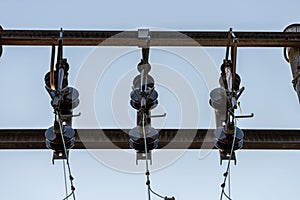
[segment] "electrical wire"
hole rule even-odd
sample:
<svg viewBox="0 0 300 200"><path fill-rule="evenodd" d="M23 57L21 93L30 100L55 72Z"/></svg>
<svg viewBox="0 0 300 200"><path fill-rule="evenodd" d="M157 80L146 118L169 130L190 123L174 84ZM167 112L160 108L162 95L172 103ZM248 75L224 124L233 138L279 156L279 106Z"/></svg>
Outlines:
<svg viewBox="0 0 300 200"><path fill-rule="evenodd" d="M69 176L71 187L71 193L64 198L63 200L65 200L69 198L71 196L73 196L73 200L77 199L75 197L75 192L74 194L75 188L73 182L74 179L72 175L70 166L68 154L65 142L63 135L63 130L61 122L61 118L59 113L56 109L55 111L55 114L57 118L56 120L58 121L60 132L61 136L64 149L64 152L66 156L66 162L69 174Z"/></svg>
<svg viewBox="0 0 300 200"><path fill-rule="evenodd" d="M147 180L146 184L148 187L148 200L151 200L151 193L152 193L160 198L164 199L166 198L162 196L152 190L150 184L150 175L148 163L148 151L146 137L145 124L144 126L145 120L145 115L143 112L142 117L142 128L144 140L145 151L146 165L146 171L145 176L146 174Z"/></svg>
<svg viewBox="0 0 300 200"><path fill-rule="evenodd" d="M229 168L228 175L228 194L230 198L231 195L231 168Z"/></svg>
<svg viewBox="0 0 300 200"><path fill-rule="evenodd" d="M224 180L222 184L221 183L222 190L220 198L220 200L224 199L223 198L223 194L228 200L232 200L229 194L229 196L225 193L225 188L226 182L228 175L230 172L230 165L233 153L235 141L236 139L236 126L234 129L234 133L233 140L230 152L230 154L227 166L226 171L224 174ZM229 180L229 184L230 185L230 182ZM230 189L229 191L230 194ZM229 186L229 188L231 187Z"/></svg>
<svg viewBox="0 0 300 200"><path fill-rule="evenodd" d="M54 68L55 52L55 45L52 45L51 57L50 66L50 86L51 90L55 90L54 77Z"/></svg>
<svg viewBox="0 0 300 200"><path fill-rule="evenodd" d="M66 170L65 166L65 162L63 159L63 171L64 177L65 191L67 197L68 195L67 183Z"/></svg>

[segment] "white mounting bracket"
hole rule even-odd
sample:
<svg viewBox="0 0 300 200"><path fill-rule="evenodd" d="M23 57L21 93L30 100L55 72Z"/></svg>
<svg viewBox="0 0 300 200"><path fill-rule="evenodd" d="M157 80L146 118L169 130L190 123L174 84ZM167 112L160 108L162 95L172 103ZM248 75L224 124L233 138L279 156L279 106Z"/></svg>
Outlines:
<svg viewBox="0 0 300 200"><path fill-rule="evenodd" d="M146 158L146 153L142 152L137 152L136 155L136 165L138 165L138 161L141 160L146 160L146 159L150 161L150 165L152 165L152 156L151 151L147 153L147 157Z"/></svg>
<svg viewBox="0 0 300 200"><path fill-rule="evenodd" d="M139 45L137 45L141 48L145 48L150 46L150 41L151 39L150 34L150 30L148 29L138 29L138 33Z"/></svg>

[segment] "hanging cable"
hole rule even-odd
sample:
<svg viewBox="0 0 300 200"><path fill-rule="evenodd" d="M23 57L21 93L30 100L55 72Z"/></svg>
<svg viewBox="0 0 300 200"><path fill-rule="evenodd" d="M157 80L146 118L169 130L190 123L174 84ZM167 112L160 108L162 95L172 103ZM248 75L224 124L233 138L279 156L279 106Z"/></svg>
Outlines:
<svg viewBox="0 0 300 200"><path fill-rule="evenodd" d="M75 188L73 182L74 179L71 172L71 166L70 168L69 158L65 142L63 134L63 130L61 122L61 118L59 113L56 109L55 111L55 115L57 119L56 119L59 125L59 128L62 140L64 152L66 156L66 162L69 174L69 178L71 186L71 193L64 198L63 200L65 200L69 198L71 196L73 196L73 200L77 199L75 197L75 192L74 194Z"/></svg>
<svg viewBox="0 0 300 200"><path fill-rule="evenodd" d="M145 125L144 127L145 121L145 115L143 112L142 117L142 128L144 140L145 155L146 161L145 159L146 163L146 172L145 174L147 178L146 184L148 187L148 200L151 200L151 192L159 197L163 199L163 198L165 198L160 195L156 193L151 189L150 182L150 175L148 163L148 152L146 136Z"/></svg>
<svg viewBox="0 0 300 200"><path fill-rule="evenodd" d="M224 199L223 198L223 194L228 200L232 200L230 196L230 195L228 196L225 192L225 187L227 178L230 172L230 165L232 157L234 150L235 141L236 137L236 126L234 129L234 133L233 140L231 148L228 162L227 166L226 171L224 174L224 180L222 184L221 185L222 190L220 198L220 200ZM229 189L230 187L230 180L229 182ZM229 190L229 194L230 194L230 188ZM236 121L235 122L236 124Z"/></svg>
<svg viewBox="0 0 300 200"><path fill-rule="evenodd" d="M229 168L228 177L228 194L230 198L231 196L231 168Z"/></svg>
<svg viewBox="0 0 300 200"><path fill-rule="evenodd" d="M145 152L146 164L146 172L145 174L147 178L146 184L148 187L148 200L151 200L151 193L159 197L159 198L167 200L168 199L175 199L173 198L163 197L163 196L155 192L151 189L150 182L150 175L148 163L148 152L146 136L145 125L144 127L145 121L145 115L143 112L142 117L142 128L144 139Z"/></svg>
<svg viewBox="0 0 300 200"><path fill-rule="evenodd" d="M67 182L66 169L65 165L65 161L63 160L62 164L63 162L63 171L64 177L65 191L67 197L68 195Z"/></svg>

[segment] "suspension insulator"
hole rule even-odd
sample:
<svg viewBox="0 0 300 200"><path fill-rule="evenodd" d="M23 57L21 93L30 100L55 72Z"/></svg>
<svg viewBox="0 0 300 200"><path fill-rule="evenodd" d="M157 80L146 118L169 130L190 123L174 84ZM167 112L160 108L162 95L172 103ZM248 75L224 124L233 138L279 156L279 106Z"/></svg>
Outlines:
<svg viewBox="0 0 300 200"><path fill-rule="evenodd" d="M221 88L214 88L210 93L210 97L209 104L216 110L224 111L225 112L227 108L227 97L225 89Z"/></svg>
<svg viewBox="0 0 300 200"><path fill-rule="evenodd" d="M61 114L63 115L67 115L72 113L72 110L78 106L80 101L79 100L79 93L76 89L71 87L68 87L63 90L63 94L62 99L60 103L59 109Z"/></svg>
<svg viewBox="0 0 300 200"><path fill-rule="evenodd" d="M79 98L79 93L75 88L69 87L68 86L68 77L67 79L68 74L66 73L63 78L63 89L61 92L62 98L60 102L59 108L58 108L62 115L71 114L73 109L77 107L79 105L79 101L78 96ZM46 88L52 98L54 98L55 94L50 88L50 72L48 72L45 76L44 80L45 82ZM54 78L55 88L57 88L57 86L58 80L57 82L58 75L58 71L54 71ZM51 102L51 105L53 105L53 99ZM64 65L68 66L67 64Z"/></svg>
<svg viewBox="0 0 300 200"><path fill-rule="evenodd" d="M137 110L139 110L141 107L141 102L143 98L144 97L146 101L146 105L145 109L149 111L149 110L153 109L157 106L158 102L157 97L158 99L158 95L157 91L154 90L154 80L150 75L146 75L144 81L141 81L141 75L137 75L133 81L133 86L134 90L132 91L130 95L131 99L130 103L133 108ZM141 87L141 82L142 82L146 83L142 86Z"/></svg>
<svg viewBox="0 0 300 200"><path fill-rule="evenodd" d="M55 130L53 126L46 130L45 134L46 140L46 144L47 148L57 151L59 151L63 152L64 150L63 142L62 141L61 134L59 130ZM65 142L66 148L67 149L69 149L73 147L75 143L75 130L73 129L69 126L64 125L63 128L63 137Z"/></svg>
<svg viewBox="0 0 300 200"><path fill-rule="evenodd" d="M151 65L148 63L144 63L144 62L142 59L141 61L138 65L137 68L139 72L142 72L143 68L145 72L145 73L149 73L151 69Z"/></svg>
<svg viewBox="0 0 300 200"><path fill-rule="evenodd" d="M158 99L157 101L158 95L157 91L153 90L150 94L145 95L146 102L146 106L145 109L148 110L154 109L158 104ZM130 104L134 109L139 110L141 107L141 103L143 96L139 91L136 90L131 92L130 97L131 97Z"/></svg>
<svg viewBox="0 0 300 200"><path fill-rule="evenodd" d="M216 122L217 127L222 126L224 121L226 120L227 101L227 97L225 89L221 88L216 88L210 92L210 98L209 102L210 106L214 108L215 112Z"/></svg>
<svg viewBox="0 0 300 200"><path fill-rule="evenodd" d="M215 131L214 133L215 137L215 147L223 151L231 152L230 151L232 147L234 138L234 134L226 134L224 128L225 127L218 127ZM233 148L234 151L239 149L242 148L244 135L243 131L237 127L235 129L236 133L235 134L236 136Z"/></svg>
<svg viewBox="0 0 300 200"><path fill-rule="evenodd" d="M141 126L138 126L130 130L129 135L130 139L129 140L129 146L133 149L137 150L138 152L145 153L145 145L143 131ZM152 127L148 126L145 127L145 132L146 138L147 150L150 151L158 147L158 137L159 135L157 130Z"/></svg>
<svg viewBox="0 0 300 200"><path fill-rule="evenodd" d="M155 83L153 77L149 75L146 75L145 78L145 85L144 83L143 87L145 90L153 88ZM137 89L137 88L140 89L141 89L141 75L139 75L135 77L133 81L133 87Z"/></svg>

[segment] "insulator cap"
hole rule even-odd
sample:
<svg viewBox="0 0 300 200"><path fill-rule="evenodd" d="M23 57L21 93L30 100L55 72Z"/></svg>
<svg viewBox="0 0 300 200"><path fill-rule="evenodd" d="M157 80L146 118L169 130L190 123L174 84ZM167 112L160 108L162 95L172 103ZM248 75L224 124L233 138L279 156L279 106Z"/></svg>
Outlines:
<svg viewBox="0 0 300 200"><path fill-rule="evenodd" d="M153 88L155 83L153 77L149 75L146 75L145 78L146 78L145 81L146 79L145 83L147 83L143 86L144 88L146 89L144 90ZM138 88L141 89L141 75L139 75L135 77L133 81L133 86L134 88Z"/></svg>
<svg viewBox="0 0 300 200"><path fill-rule="evenodd" d="M72 110L76 108L79 104L79 93L76 89L71 87L67 87L67 88L63 90L63 97L61 101L59 109L62 115L67 114L73 113L72 112Z"/></svg>
<svg viewBox="0 0 300 200"><path fill-rule="evenodd" d="M215 137L215 146L219 149L221 150L230 151L232 147L234 134L226 134L224 128L225 127L218 127L215 131L214 133ZM236 128L236 136L233 150L236 150L242 148L244 135L243 131L237 127Z"/></svg>
<svg viewBox="0 0 300 200"><path fill-rule="evenodd" d="M137 68L139 72L142 72L143 68L145 72L145 73L149 73L151 69L151 65L148 63L144 63L142 59L141 61L138 65Z"/></svg>
<svg viewBox="0 0 300 200"><path fill-rule="evenodd" d="M225 89L221 88L214 88L210 93L210 98L209 103L215 110L226 111L227 107L227 97Z"/></svg>
<svg viewBox="0 0 300 200"><path fill-rule="evenodd" d="M152 94L145 95L146 103L146 108L144 109L149 110L154 109L158 104L158 99L157 101L158 95L157 91L154 90L150 93ZM141 93L140 92L135 90L131 92L130 97L131 97L130 104L134 109L139 110L141 107L141 102L143 97Z"/></svg>
<svg viewBox="0 0 300 200"><path fill-rule="evenodd" d="M57 151L64 151L64 148L61 136L62 135L58 132L56 133L53 126L46 130L45 134L46 140L46 144L47 148ZM63 135L65 143L67 149L69 149L73 147L75 143L75 130L70 127L71 126L63 126Z"/></svg>
<svg viewBox="0 0 300 200"><path fill-rule="evenodd" d="M130 139L129 140L129 146L133 149L137 150L137 151L145 153L145 149L144 136L142 131L142 127L139 127L139 126L130 130L129 135ZM158 137L159 135L157 130L152 127L148 126L149 127L145 127L146 135L147 150L150 151L158 147Z"/></svg>

